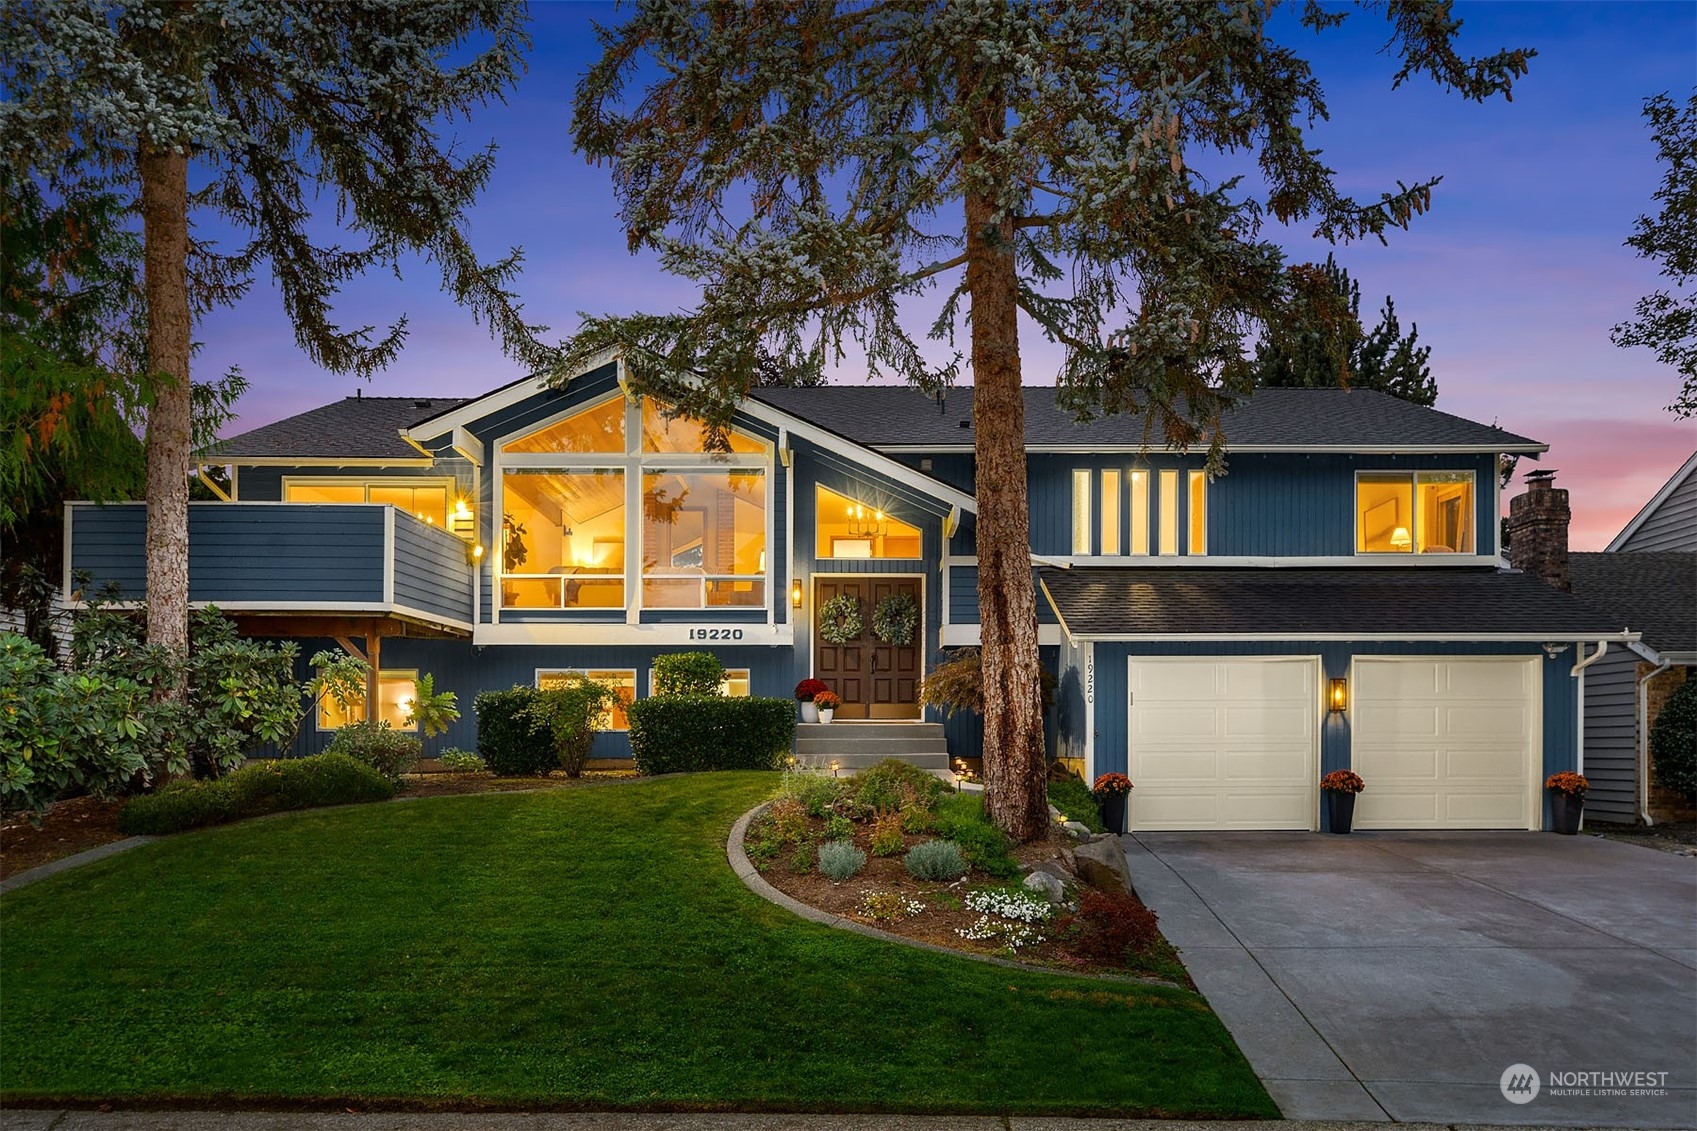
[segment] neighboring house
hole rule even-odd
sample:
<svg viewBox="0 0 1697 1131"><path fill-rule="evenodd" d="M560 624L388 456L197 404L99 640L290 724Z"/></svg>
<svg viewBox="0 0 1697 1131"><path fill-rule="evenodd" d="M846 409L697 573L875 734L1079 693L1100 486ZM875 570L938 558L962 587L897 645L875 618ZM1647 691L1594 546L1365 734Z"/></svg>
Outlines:
<svg viewBox="0 0 1697 1131"><path fill-rule="evenodd" d="M1662 707L1697 665L1697 474L1697 457L1694 453L1602 553L1571 554L1571 592L1641 633L1643 639L1609 653L1589 670L1585 702L1584 768L1592 786L1586 804L1586 820L1635 823L1690 816L1690 807L1682 798L1654 788L1648 749L1649 733Z"/></svg>
<svg viewBox="0 0 1697 1131"><path fill-rule="evenodd" d="M934 400L902 386L755 390L736 412L727 451L707 451L701 426L627 393L622 361L614 357L555 389L528 378L467 401L353 397L231 439L213 458L234 466L233 501L191 506L191 599L228 609L245 632L302 639L306 655L339 639L379 662L378 714L398 721L413 673L428 672L468 710L443 742L473 746L475 693L582 671L621 687L626 700L649 694L656 653L710 648L728 668L730 693L788 696L799 678L817 674L845 699L836 721L917 719L919 680L950 648L979 643L971 388ZM1356 816L1360 827L1539 828L1546 822L1544 774L1577 766L1580 658L1632 637L1576 599L1502 567L1498 547L1499 457L1544 452L1535 441L1372 391L1264 389L1226 418L1231 473L1210 481L1200 454L1144 448L1140 419L1076 423L1048 387L1027 389L1028 482L1043 661L1061 677L1052 723L1057 752L1083 760L1088 774L1127 770L1135 782L1135 828L1319 828L1319 775L1353 765L1369 782ZM138 597L143 589L143 507L73 504L66 515L71 565ZM923 611L913 640L889 644L871 634L874 609L907 597ZM817 629L820 607L840 596L856 601L867 629L847 643L828 643ZM622 710L612 712L595 754L628 754ZM296 749L320 749L344 720L324 710ZM977 727L958 716L948 727L954 753L977 754Z"/></svg>

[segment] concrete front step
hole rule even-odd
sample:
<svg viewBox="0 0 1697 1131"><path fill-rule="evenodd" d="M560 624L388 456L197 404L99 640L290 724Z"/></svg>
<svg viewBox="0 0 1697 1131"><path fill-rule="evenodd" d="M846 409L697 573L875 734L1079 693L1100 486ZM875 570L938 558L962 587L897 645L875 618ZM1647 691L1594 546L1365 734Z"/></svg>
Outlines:
<svg viewBox="0 0 1697 1131"><path fill-rule="evenodd" d="M837 738L848 736L917 738L943 737L944 731L942 724L923 722L880 722L839 720L831 723L797 723L797 737L826 736Z"/></svg>
<svg viewBox="0 0 1697 1131"><path fill-rule="evenodd" d="M802 764L820 766L836 761L840 770L849 771L869 766L888 758L896 758L926 769L946 771L949 765L947 745L942 725L934 723L868 722L855 721L826 724L797 724L796 756Z"/></svg>
<svg viewBox="0 0 1697 1131"><path fill-rule="evenodd" d="M810 753L798 751L796 756L800 765L810 768L826 768L833 762L837 763L838 768L844 775L868 767L892 757L920 768L940 774L946 773L949 768L948 754L944 753L871 754L842 752Z"/></svg>

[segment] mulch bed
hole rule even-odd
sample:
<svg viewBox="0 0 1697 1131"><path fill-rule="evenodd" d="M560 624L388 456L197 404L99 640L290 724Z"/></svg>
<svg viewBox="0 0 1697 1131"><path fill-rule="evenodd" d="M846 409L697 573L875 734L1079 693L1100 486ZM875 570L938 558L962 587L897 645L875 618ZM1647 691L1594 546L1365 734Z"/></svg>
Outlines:
<svg viewBox="0 0 1697 1131"><path fill-rule="evenodd" d="M9 817L0 826L0 880L26 870L125 838L116 825L123 800L101 801L88 796L54 802L42 815L39 829L22 816ZM545 776L499 778L485 772L460 774L448 773L415 774L406 776L400 797L430 797L561 788L634 778L635 772L587 770L579 780L568 779L561 771Z"/></svg>
<svg viewBox="0 0 1697 1131"><path fill-rule="evenodd" d="M908 872L901 856L873 857L870 847L870 822L857 823L853 843L868 855L864 869L838 884L817 871L815 850L824 822L819 818L808 819L815 840L807 850L815 865L799 873L791 864L792 851L786 848L776 859L756 866L765 880L784 894L816 909L897 935L965 952L1011 959L1027 964L1072 972L1129 974L1156 977L1194 989L1174 949L1164 938L1125 965L1102 965L1074 953L1067 948L1066 909L1058 909L1051 921L1035 925L1045 941L1012 952L996 939L977 941L963 938L956 932L980 921L981 913L965 906L964 895L980 888L1018 888L1021 879L998 879L973 869L960 879L951 883L918 880ZM1057 861L1068 873L1074 872L1071 847L1075 842L1058 827L1052 827L1046 837L1017 847L1012 854L1024 869L1045 861ZM897 920L874 919L863 912L863 900L871 892L892 892L923 905L923 912ZM935 838L929 834L905 834L903 853L914 845ZM754 848L760 822L751 823L744 851Z"/></svg>
<svg viewBox="0 0 1697 1131"><path fill-rule="evenodd" d="M1620 842L1635 844L1679 855L1697 855L1697 821L1688 820L1658 824L1648 827L1636 826L1616 826L1599 823L1588 825L1584 832Z"/></svg>

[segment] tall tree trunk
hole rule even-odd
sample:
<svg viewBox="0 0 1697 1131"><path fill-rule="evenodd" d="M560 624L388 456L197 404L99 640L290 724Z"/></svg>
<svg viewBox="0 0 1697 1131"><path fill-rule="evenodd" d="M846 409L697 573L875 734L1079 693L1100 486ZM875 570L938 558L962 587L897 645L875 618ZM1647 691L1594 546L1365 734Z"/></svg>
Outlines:
<svg viewBox="0 0 1697 1131"><path fill-rule="evenodd" d="M188 472L191 438L191 391L189 371L191 320L187 280L188 232L186 147L156 150L144 142L138 159L144 229L145 289L148 317L147 357L155 385L146 428L146 511L147 641L185 650L188 642Z"/></svg>
<svg viewBox="0 0 1697 1131"><path fill-rule="evenodd" d="M1000 178L987 169L969 172L965 205L967 265L966 285L970 298L971 356L974 379L978 581L984 697L983 736L986 813L1000 829L1024 842L1041 833L1048 824L1045 757L1034 587L1031 569L1022 379L1018 334L1017 277L1012 217L999 212L991 193ZM1002 134L1002 100L992 97L981 101L980 136L989 142ZM970 144L965 155L969 166L976 165L984 150ZM971 90L975 84L969 77L962 90Z"/></svg>

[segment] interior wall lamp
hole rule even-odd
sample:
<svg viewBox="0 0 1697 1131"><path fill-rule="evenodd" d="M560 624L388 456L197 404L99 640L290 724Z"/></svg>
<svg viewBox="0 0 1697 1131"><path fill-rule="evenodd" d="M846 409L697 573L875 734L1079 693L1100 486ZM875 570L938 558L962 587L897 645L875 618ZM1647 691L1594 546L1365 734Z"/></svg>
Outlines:
<svg viewBox="0 0 1697 1131"><path fill-rule="evenodd" d="M1328 707L1330 712L1337 713L1346 711L1348 707L1348 691L1346 678L1338 677L1329 680L1328 695Z"/></svg>
<svg viewBox="0 0 1697 1131"><path fill-rule="evenodd" d="M803 595L802 585L799 579L792 582L791 593L791 599L792 607L798 609L802 607Z"/></svg>

